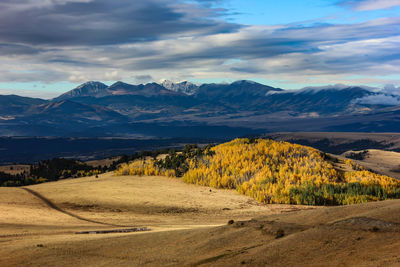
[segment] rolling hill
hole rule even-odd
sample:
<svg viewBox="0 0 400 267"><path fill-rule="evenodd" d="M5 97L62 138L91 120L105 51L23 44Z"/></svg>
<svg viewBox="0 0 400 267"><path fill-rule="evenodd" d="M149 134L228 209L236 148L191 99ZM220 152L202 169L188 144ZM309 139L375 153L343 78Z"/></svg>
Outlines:
<svg viewBox="0 0 400 267"><path fill-rule="evenodd" d="M121 177L105 174L98 178L90 177L29 186L26 190L19 188L0 188L0 240L2 247L0 254L0 266L41 266L45 265L60 266L70 265L79 266L101 265L124 266L128 265L155 266L165 265L172 266L286 266L290 265L305 266L337 266L342 265L365 266L397 266L400 262L398 251L400 245L399 226L400 200L394 200L346 206L317 208L285 205L262 205L233 191L184 184L180 180L163 177L147 177L127 176ZM95 234L96 231L129 229L133 227L147 227L150 231L143 232ZM87 231L93 234L75 234Z"/></svg>
<svg viewBox="0 0 400 267"><path fill-rule="evenodd" d="M218 146L201 148L189 146L174 157L190 155L188 172L181 179L158 176L134 175L119 176L119 172L82 178L68 179L17 188L0 187L0 240L2 247L0 254L0 266L41 266L45 265L58 266L96 266L101 265L124 266L129 265L152 266L270 266L295 265L300 266L343 265L366 266L375 265L396 266L400 261L398 250L400 243L400 199L343 206L313 206L278 204L265 204L280 202L279 195L272 195L276 201L265 201L256 197L280 188L283 195L298 185L311 182L317 186L326 185L339 186L343 183L359 183L368 188L368 194L382 194L376 188L380 186L393 191L390 184L400 186L399 181L360 170L353 162L348 163L341 159L337 160L310 147L269 140L238 139ZM149 158L145 161L135 165L143 168L153 163ZM167 164L174 155L170 154L161 158ZM399 155L386 153L384 157L397 159ZM234 190L230 189L236 182L239 187ZM383 156L372 151L371 155ZM258 201L247 196L255 197Z"/></svg>
<svg viewBox="0 0 400 267"><path fill-rule="evenodd" d="M120 175L162 175L174 177L181 177L184 182L218 188L235 189L240 193L251 197L265 204L279 203L284 204L325 205L343 205L400 198L400 182L394 178L379 174L369 170L349 159L344 160L324 153L311 147L265 139L249 139L243 138L234 140L211 147L199 148L184 147L182 154L169 154L163 159L156 160L150 159L134 161L128 164L122 164L116 172Z"/></svg>

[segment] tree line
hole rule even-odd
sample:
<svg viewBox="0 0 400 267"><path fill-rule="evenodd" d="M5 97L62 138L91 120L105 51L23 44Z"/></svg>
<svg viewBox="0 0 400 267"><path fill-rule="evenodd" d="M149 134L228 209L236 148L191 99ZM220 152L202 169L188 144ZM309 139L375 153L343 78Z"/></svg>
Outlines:
<svg viewBox="0 0 400 267"><path fill-rule="evenodd" d="M96 175L107 172L116 170L120 164L126 163L131 161L143 159L148 157L155 158L160 154L171 153L176 153L176 149L161 149L159 150L138 152L131 155L124 154L120 156L109 165L99 166L91 166L80 160L63 158L56 158L40 161L37 163L30 166L30 170L27 172L23 172L19 174L11 174L3 172L0 172L0 186L6 187L23 186L35 184L69 178L76 178Z"/></svg>

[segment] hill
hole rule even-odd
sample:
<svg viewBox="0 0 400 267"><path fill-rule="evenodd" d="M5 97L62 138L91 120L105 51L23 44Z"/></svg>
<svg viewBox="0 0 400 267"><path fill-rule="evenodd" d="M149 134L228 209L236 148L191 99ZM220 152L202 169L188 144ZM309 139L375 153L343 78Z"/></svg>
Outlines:
<svg viewBox="0 0 400 267"><path fill-rule="evenodd" d="M350 150L381 149L379 150L395 151L400 152L400 134L395 132L381 133L339 132L277 132L279 133L264 134L262 138L269 138L278 141L285 141L313 147L325 152L338 155Z"/></svg>
<svg viewBox="0 0 400 267"><path fill-rule="evenodd" d="M91 177L55 182L26 187L29 191L18 188L0 188L0 240L2 247L0 254L0 266L34 266L52 265L97 266L102 265L123 266L130 265L153 266L237 266L241 265L258 266L262 265L277 266L287 265L310 266L336 266L340 265L367 266L393 266L400 263L398 249L400 245L399 224L400 200L394 200L347 206L314 208L301 206L281 205L262 205L231 190L223 190L186 184L176 179L161 177L115 176L106 173L98 179ZM124 228L147 226L152 231L133 233L88 234L75 234L75 232L119 229ZM234 220L232 224L227 225L228 220Z"/></svg>
<svg viewBox="0 0 400 267"><path fill-rule="evenodd" d="M35 98L23 97L15 95L0 95L0 120L7 120L12 119L16 116L20 116L30 112L33 107L47 103L48 101L41 99Z"/></svg>
<svg viewBox="0 0 400 267"><path fill-rule="evenodd" d="M194 147L185 147L182 154L170 154L165 159L140 161L122 165L116 173L121 174L182 176L185 182L219 188L235 189L241 193L252 197L263 203L274 203L320 205L336 205L351 204L395 198L400 198L400 181L384 175L380 175L367 170L350 160L344 162L347 168L337 166L339 160L310 147L283 142L261 139L237 139L230 142L224 143L211 148L207 147L202 149Z"/></svg>
<svg viewBox="0 0 400 267"><path fill-rule="evenodd" d="M400 179L400 153L392 151L387 151L375 149L368 149L360 151L346 151L342 156L353 159L361 165L368 169L371 169L379 173Z"/></svg>

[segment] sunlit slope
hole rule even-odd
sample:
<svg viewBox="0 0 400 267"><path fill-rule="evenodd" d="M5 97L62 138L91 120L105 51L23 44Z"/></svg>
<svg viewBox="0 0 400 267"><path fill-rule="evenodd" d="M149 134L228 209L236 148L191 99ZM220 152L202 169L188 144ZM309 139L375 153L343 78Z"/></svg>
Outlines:
<svg viewBox="0 0 400 267"><path fill-rule="evenodd" d="M351 157L351 155L363 155L360 157L358 157L354 160L368 169L371 169L382 174L399 179L400 179L400 153L392 151L387 151L375 149L366 149L368 150L354 151L350 150L342 154L344 156Z"/></svg>
<svg viewBox="0 0 400 267"><path fill-rule="evenodd" d="M400 181L387 176L375 174L362 168L350 160L345 163L349 166L350 171L345 171L334 167L335 159L313 148L291 143L260 139L251 140L247 139L237 139L230 142L215 146L209 150L205 150L202 155L191 156L191 152L183 155L187 156L185 164L175 167L175 161L179 161L180 154L171 163L161 165L159 161L148 160L143 162L139 161L123 166L116 172L122 174L134 174L173 175L181 172L182 166L186 169L182 177L185 182L219 188L235 189L239 192L252 197L264 203L275 203L321 205L353 204L400 197ZM167 157L164 161L172 161Z"/></svg>
<svg viewBox="0 0 400 267"><path fill-rule="evenodd" d="M51 208L42 201L28 192L20 188L12 188L0 187L0 235L9 234L5 229L12 225L19 226L13 234L23 233L22 232L27 229L23 229L25 225L36 227L46 226L51 226L60 227L60 221L65 225L74 226L87 224Z"/></svg>
<svg viewBox="0 0 400 267"><path fill-rule="evenodd" d="M346 206L317 208L313 207L281 205L264 205L232 190L218 189L183 183L180 179L163 177L137 176L115 176L109 173L96 178L88 177L47 183L21 188L0 188L0 239L1 245L0 266L193 266L235 266L243 264L253 266L289 266L293 265L316 266L360 265L365 266L395 266L400 263L398 249L400 245L399 227L400 199ZM123 226L148 226L153 231L140 233L93 235L76 235L76 231L119 229ZM43 199L50 200L53 206L46 203ZM40 194L42 199L28 191ZM235 220L232 224L227 225L228 220Z"/></svg>
<svg viewBox="0 0 400 267"><path fill-rule="evenodd" d="M199 224L212 225L224 223L233 216L242 219L248 219L258 214L266 214L271 213L271 207L266 207L247 197L238 194L232 190L218 190L187 184L174 178L142 176L114 176L111 172L98 177L90 177L65 180L40 184L26 187L47 199L60 209L86 219L111 225L132 226L156 226L195 225ZM0 188L1 210L2 215L0 219L2 223L34 225L34 220L39 220L38 224L52 225L57 224L69 225L71 220L84 225L91 224L86 221L73 218L56 210L22 188Z"/></svg>
<svg viewBox="0 0 400 267"><path fill-rule="evenodd" d="M400 182L390 177L375 174L365 170L357 170L343 173L336 170L323 153L313 148L285 142L277 142L270 140L260 140L238 139L212 148L214 155L205 157L204 160L193 163L183 179L187 182L213 186L220 188L236 188L239 192L253 197L265 203L318 204L348 204L366 202L366 201L400 197Z"/></svg>
<svg viewBox="0 0 400 267"><path fill-rule="evenodd" d="M400 255L398 250L400 246L400 221L398 215L400 211L400 199L355 205L289 212L257 218L249 221L236 221L232 224L218 227L190 229L118 236L108 235L95 238L93 237L83 240L78 237L66 240L40 240L44 247L29 246L24 249L15 249L13 255L6 254L0 260L13 265L29 264L33 266L65 266L65 264L76 266L269 266L396 266L400 264Z"/></svg>
<svg viewBox="0 0 400 267"><path fill-rule="evenodd" d="M0 266L26 265L32 262L38 265L62 265L74 258L74 253L62 256L56 253L63 250L70 241L79 247L92 239L97 244L106 245L110 243L109 238L113 239L124 235L134 235L143 233L95 235L77 235L76 232L83 231L103 230L139 227L146 227L151 229L150 234L161 231L176 231L180 229L195 229L224 224L232 218L246 220L256 216L279 213L293 210L291 206L280 205L272 207L266 207L255 201L232 190L219 190L187 184L179 180L165 177L131 176L114 176L111 172L98 177L89 177L64 180L17 188L0 188L0 242L2 248L0 252ZM91 256L82 251L75 256L82 257L83 262L90 265L91 261ZM49 247L54 248L47 257L37 258L37 254ZM105 244L98 240L106 238ZM88 245L89 250L94 246Z"/></svg>

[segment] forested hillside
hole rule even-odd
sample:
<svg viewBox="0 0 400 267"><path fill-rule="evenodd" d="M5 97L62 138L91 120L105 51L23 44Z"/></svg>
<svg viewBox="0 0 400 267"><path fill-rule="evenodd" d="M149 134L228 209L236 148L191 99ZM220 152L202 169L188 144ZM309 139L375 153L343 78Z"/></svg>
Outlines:
<svg viewBox="0 0 400 267"><path fill-rule="evenodd" d="M339 205L381 200L392 198L400 198L400 181L393 178L373 173L356 165L350 159L346 162L351 171L344 171L337 169L325 154L313 148L291 143L260 139L238 139L211 148L201 149L201 153L198 153L199 149L193 147L180 155L169 155L164 159L155 160L151 159L139 161L123 165L117 170L117 174L182 176L184 182L220 188L236 189L240 193L250 196L264 203L276 203L322 205Z"/></svg>

